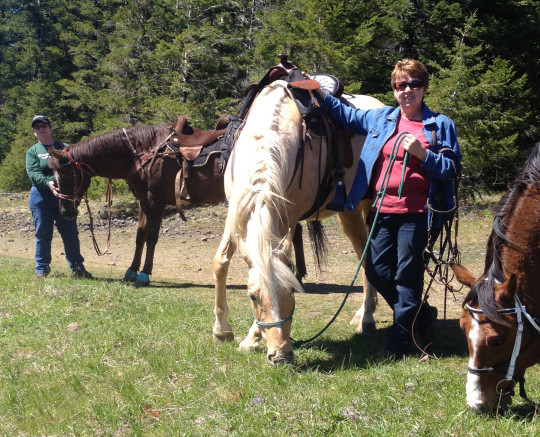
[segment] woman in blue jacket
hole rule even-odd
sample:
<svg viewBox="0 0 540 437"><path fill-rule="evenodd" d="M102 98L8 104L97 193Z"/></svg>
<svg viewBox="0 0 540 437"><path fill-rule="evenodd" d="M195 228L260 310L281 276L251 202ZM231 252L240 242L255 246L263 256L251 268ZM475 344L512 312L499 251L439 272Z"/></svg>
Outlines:
<svg viewBox="0 0 540 437"><path fill-rule="evenodd" d="M382 185L386 185L383 179L394 146L400 134L404 137L400 145L376 223L366 258L366 276L393 309L393 324L388 331L385 347L380 356L389 357L401 357L409 354L412 343L413 322L428 332L421 340L427 343L432 342L432 324L435 308L421 306L424 271L423 253L428 241L428 230L436 231L448 217L433 213L432 209L449 211L454 208L454 181L461 169L461 157L454 124L448 117L432 112L423 101L429 86L429 75L424 65L417 60L404 59L396 63L391 76L391 83L398 108L387 106L379 109L361 110L348 106L329 94L319 91L318 96L333 118L349 130L366 136L353 186L346 200L345 208L354 210L361 199L370 198L374 200ZM397 195L402 176L405 152L409 154L404 176L402 196ZM419 344L423 348L429 344Z"/></svg>

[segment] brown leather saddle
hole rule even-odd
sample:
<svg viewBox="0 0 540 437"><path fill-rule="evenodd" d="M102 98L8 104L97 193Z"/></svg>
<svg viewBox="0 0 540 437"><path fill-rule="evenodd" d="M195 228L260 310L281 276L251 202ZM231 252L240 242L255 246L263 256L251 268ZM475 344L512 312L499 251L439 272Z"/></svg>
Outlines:
<svg viewBox="0 0 540 437"><path fill-rule="evenodd" d="M170 135L166 145L175 155L180 167L175 179L175 197L177 209L182 219L186 221L182 206L188 204L215 203L225 199L223 176L219 164L221 156L221 146L220 141L226 133L229 123L229 118L221 117L213 130L203 130L191 127L185 116L179 116L177 120L170 128Z"/></svg>
<svg viewBox="0 0 540 437"><path fill-rule="evenodd" d="M228 118L224 116L219 119L214 130L201 130L190 126L186 117L181 115L171 127L172 134L169 139L168 146L176 152L179 151L183 157L189 161L195 161L200 154L203 147L213 143L225 134L229 122Z"/></svg>
<svg viewBox="0 0 540 437"><path fill-rule="evenodd" d="M307 79L301 71L288 60L286 55L279 55L281 63L269 70L268 77L275 80L284 76L288 76L289 87L293 95L298 108L304 120L306 132L322 137L326 137L329 150L325 173L319 182L318 196L310 210L303 215L302 219L309 217L319 210L330 194L335 186L337 186L334 198L325 206L328 210L343 211L347 195L344 183L345 168L351 168L353 164L353 154L351 141L352 135L330 117L323 106L322 108L312 92L321 86L318 80ZM338 99L343 90L343 83L329 75L320 75L327 79L331 77L335 80L336 87L328 91ZM297 156L294 173L303 170L304 150L301 146ZM306 135L306 141L310 141L310 137Z"/></svg>

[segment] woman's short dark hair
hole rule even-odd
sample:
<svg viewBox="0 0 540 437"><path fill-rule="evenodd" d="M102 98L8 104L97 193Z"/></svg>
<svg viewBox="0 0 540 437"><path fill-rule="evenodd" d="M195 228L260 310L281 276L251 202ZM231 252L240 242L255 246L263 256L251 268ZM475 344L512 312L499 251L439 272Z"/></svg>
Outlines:
<svg viewBox="0 0 540 437"><path fill-rule="evenodd" d="M428 87L429 83L429 75L426 68L423 63L414 59L406 58L397 62L391 75L391 83L392 87L397 81L404 79L407 75L413 78L417 79L422 80L424 87Z"/></svg>

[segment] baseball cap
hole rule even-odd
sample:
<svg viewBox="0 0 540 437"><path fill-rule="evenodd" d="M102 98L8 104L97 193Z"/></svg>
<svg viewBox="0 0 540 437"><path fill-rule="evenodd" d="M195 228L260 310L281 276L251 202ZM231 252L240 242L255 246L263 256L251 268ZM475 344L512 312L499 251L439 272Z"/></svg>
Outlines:
<svg viewBox="0 0 540 437"><path fill-rule="evenodd" d="M46 116L40 115L36 115L32 120L31 126L34 127L34 125L38 122L44 122L48 124L50 126L51 124L49 120Z"/></svg>

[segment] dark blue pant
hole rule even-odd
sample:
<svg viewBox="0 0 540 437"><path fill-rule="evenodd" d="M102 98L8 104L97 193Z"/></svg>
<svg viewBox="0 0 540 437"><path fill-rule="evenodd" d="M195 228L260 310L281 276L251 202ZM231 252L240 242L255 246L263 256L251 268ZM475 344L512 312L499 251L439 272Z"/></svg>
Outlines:
<svg viewBox="0 0 540 437"><path fill-rule="evenodd" d="M51 246L53 235L54 224L55 224L62 238L66 257L68 264L71 270L80 269L83 265L84 259L80 253L80 246L76 220L66 220L60 213L58 203L58 199L49 191L41 191L32 186L30 193L29 206L34 220L36 243L35 247L36 273L45 273L51 262Z"/></svg>
<svg viewBox="0 0 540 437"><path fill-rule="evenodd" d="M424 271L423 252L427 243L427 215L423 213L410 213L406 214L380 214L374 226L372 237L366 259L366 275L368 279L376 288L393 310L393 324L388 331L386 341L386 349L395 354L408 354L412 341L412 325L421 303L422 298Z"/></svg>

